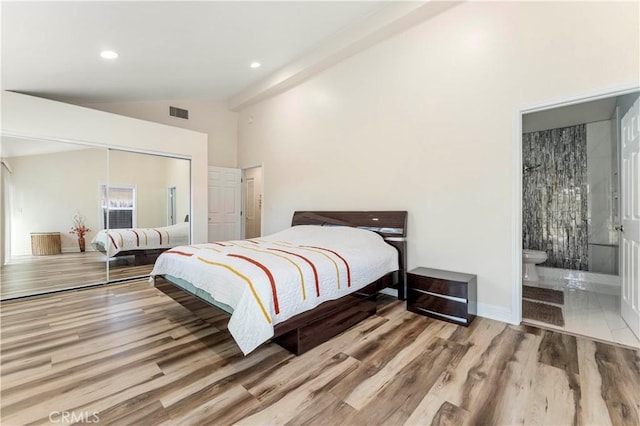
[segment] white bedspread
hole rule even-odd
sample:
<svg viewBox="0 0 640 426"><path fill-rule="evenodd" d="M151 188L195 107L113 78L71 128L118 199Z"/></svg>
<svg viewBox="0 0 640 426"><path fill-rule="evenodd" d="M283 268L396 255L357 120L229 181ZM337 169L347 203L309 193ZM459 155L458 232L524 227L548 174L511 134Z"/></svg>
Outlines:
<svg viewBox="0 0 640 426"><path fill-rule="evenodd" d="M384 242L383 238L374 232L348 227L305 226L296 226L269 236L248 240L220 242L177 247L162 254L156 261L151 277L158 275L170 275L187 281L212 295L216 300L232 307L234 311L227 327L242 351L247 354L274 335L274 325L313 308L323 302L339 298L363 287L388 273L398 269L398 254L396 249Z"/></svg>
<svg viewBox="0 0 640 426"><path fill-rule="evenodd" d="M93 239L91 243L95 249L104 252L110 257L117 255L120 251L139 250L144 250L168 248L188 244L189 240L189 222L183 222L173 225L164 227L152 228L117 229L103 230L99 231Z"/></svg>

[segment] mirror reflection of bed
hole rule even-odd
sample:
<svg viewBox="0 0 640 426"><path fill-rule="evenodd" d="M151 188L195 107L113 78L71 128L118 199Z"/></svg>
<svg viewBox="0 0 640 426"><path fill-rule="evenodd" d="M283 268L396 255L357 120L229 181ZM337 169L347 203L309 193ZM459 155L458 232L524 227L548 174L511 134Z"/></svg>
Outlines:
<svg viewBox="0 0 640 426"><path fill-rule="evenodd" d="M2 300L100 284L148 275L158 254L175 245L189 243L189 223L185 221L190 211L190 160L116 150L99 147L48 140L34 140L3 135L0 155L2 159L2 257L0 296ZM121 237L115 228L152 229L146 234L147 243L144 248L145 234L139 231L139 246L116 253L100 251L92 244L94 239L108 228L118 245ZM81 251L77 234L70 233L74 223L74 216L80 216L88 231L85 236L85 252ZM165 230L171 226L183 229L181 238ZM156 230L162 233L162 243L155 246L153 241Z"/></svg>
<svg viewBox="0 0 640 426"><path fill-rule="evenodd" d="M116 281L149 275L156 259L164 251L176 246L189 244L189 224L186 215L184 222L166 226L142 228L126 228L101 230L92 241L92 247L108 258L110 281Z"/></svg>
<svg viewBox="0 0 640 426"><path fill-rule="evenodd" d="M102 226L101 231L93 235L92 247L106 255L109 260L109 280L113 281L149 275L155 260L160 253L172 247L189 243L189 223L185 221L189 213L189 182L190 164L188 160L125 151L109 150L109 188L103 190L100 203Z"/></svg>

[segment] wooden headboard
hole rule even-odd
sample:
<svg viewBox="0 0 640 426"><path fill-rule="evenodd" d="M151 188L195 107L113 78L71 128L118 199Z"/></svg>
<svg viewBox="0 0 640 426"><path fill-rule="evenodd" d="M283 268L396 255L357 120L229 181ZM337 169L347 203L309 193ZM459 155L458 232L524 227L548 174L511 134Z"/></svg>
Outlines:
<svg viewBox="0 0 640 426"><path fill-rule="evenodd" d="M379 234L384 238L386 242L398 250L399 260L399 270L397 286L399 300L405 300L406 248L407 211L295 211L292 220L292 226L301 225L347 226L370 230Z"/></svg>

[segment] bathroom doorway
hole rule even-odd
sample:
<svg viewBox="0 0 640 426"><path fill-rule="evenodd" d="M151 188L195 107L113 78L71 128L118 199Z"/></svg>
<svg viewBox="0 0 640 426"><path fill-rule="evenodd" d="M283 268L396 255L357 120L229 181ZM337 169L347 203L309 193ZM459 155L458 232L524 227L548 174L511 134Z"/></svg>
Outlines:
<svg viewBox="0 0 640 426"><path fill-rule="evenodd" d="M638 249L625 257L621 251L621 241L635 236L624 234L622 205L631 192L622 190L631 183L637 189L637 174L623 176L623 162L622 135L625 116L638 115L637 108L640 92L636 89L581 101L538 108L522 113L521 162L521 247L523 252L521 300L522 322L529 325L563 330L567 332L634 347L640 347L636 319L628 314L623 319L622 308L630 295L623 297L623 287L635 286L633 294L638 295L637 264L640 260ZM629 229L627 233L635 233L636 229Z"/></svg>
<svg viewBox="0 0 640 426"><path fill-rule="evenodd" d="M242 187L243 197L243 212L244 216L243 227L243 238L247 239L260 237L262 234L262 224L263 182L263 177L262 166L243 169Z"/></svg>

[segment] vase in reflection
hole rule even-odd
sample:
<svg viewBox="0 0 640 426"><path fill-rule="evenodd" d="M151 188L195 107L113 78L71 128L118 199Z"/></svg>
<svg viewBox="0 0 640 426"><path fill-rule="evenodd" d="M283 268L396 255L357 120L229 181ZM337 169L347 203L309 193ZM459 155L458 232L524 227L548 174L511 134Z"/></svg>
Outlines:
<svg viewBox="0 0 640 426"><path fill-rule="evenodd" d="M78 239L79 249L80 247L80 252L85 252L85 238L83 237L79 237Z"/></svg>

